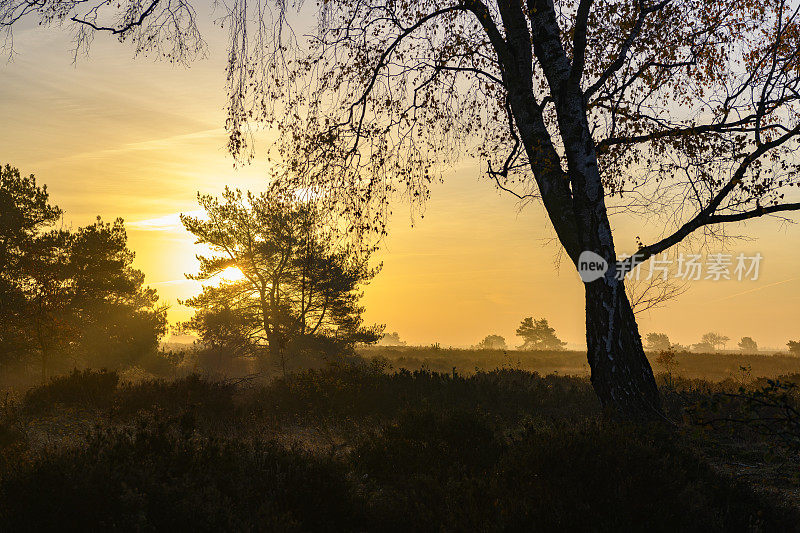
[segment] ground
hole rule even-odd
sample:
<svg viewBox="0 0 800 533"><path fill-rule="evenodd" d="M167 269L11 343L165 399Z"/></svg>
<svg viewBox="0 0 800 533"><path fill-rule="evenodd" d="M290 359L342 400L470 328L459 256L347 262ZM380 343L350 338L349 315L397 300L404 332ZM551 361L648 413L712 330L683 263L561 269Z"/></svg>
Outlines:
<svg viewBox="0 0 800 533"><path fill-rule="evenodd" d="M336 365L296 372L284 378L255 376L226 379L195 374L167 379L122 380L117 372L80 371L35 388L7 392L0 417L0 520L12 529L53 530L69 526L91 530L150 530L159 529L312 531L615 530L789 531L798 528L800 462L790 414L782 426L759 426L759 420L796 401L794 389L781 383L800 382L800 359L726 355L711 363L679 355L678 365L658 377L670 423L648 426L630 425L602 412L585 375L564 370L580 363L572 353L461 352L433 349L382 350ZM713 362L730 371L714 370L715 379L700 379L697 373ZM765 411L754 411L753 400L779 402ZM765 380L783 375L777 388ZM559 369L541 367L561 361Z"/></svg>

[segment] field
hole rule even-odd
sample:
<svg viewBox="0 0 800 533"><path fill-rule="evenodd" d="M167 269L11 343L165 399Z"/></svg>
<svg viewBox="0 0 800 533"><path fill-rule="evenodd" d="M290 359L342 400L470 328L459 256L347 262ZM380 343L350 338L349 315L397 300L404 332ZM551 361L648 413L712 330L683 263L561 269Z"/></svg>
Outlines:
<svg viewBox="0 0 800 533"><path fill-rule="evenodd" d="M512 368L537 372L541 374L552 374L576 376L589 376L589 369L585 351L542 351L443 349L436 346L428 347L393 347L372 346L360 348L361 356L385 358L394 368L414 370L423 368L440 372L452 372L454 367L457 373L471 373L477 370L492 370L498 368ZM675 364L672 373L685 378L718 381L729 379L737 380L746 377L775 377L786 374L800 373L800 358L785 353L771 354L707 353L679 352L675 354ZM655 373L668 370L657 362L657 354L648 354Z"/></svg>
<svg viewBox="0 0 800 533"><path fill-rule="evenodd" d="M223 379L196 374L166 379L123 380L116 372L79 370L40 386L6 393L0 420L0 520L6 530L58 530L64 527L91 530L140 530L407 531L522 530L541 529L619 531L636 527L657 531L692 530L790 531L799 528L800 493L798 486L800 438L796 391L788 383L800 382L798 362L788 357L681 355L674 370L658 377L670 423L644 427L617 422L602 413L576 353L503 353L414 348L372 348L361 361L297 371L285 378L256 376Z"/></svg>

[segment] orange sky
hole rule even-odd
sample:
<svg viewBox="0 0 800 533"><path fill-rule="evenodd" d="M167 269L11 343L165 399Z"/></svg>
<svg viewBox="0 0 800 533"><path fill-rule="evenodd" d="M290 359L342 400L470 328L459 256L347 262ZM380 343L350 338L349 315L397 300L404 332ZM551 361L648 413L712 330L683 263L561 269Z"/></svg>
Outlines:
<svg viewBox="0 0 800 533"><path fill-rule="evenodd" d="M102 35L96 39L91 58L72 66L69 36L59 30L22 29L15 34L16 55L12 63L0 64L0 162L10 164L48 184L53 201L66 210L66 222L75 226L89 224L98 213L108 220L120 215L126 220L137 266L145 271L148 280L171 305L170 319L186 319L188 311L175 302L196 292L197 285L182 278L194 269L195 247L178 222L177 213L196 210L195 192L217 193L227 184L257 191L265 186L266 164L264 156L247 168L235 170L224 148L223 34L216 28L206 34L210 44L210 57L186 69L132 57L132 50ZM557 248L549 241L554 235L540 207L532 206L519 213L514 199L496 192L489 182L480 177L478 162L467 160L447 173L445 183L435 187L424 218L412 228L408 208L396 208L381 258L385 269L366 290L367 321L383 323L412 344L472 345L491 332L503 335L515 346L515 327L524 316L546 317L572 348L583 346L583 287L571 267L554 268ZM701 334L714 329L735 339L751 335L762 347L785 348L786 340L799 338L800 282L800 226L758 221L734 229L751 239L728 243L729 253L761 253L764 257L759 281L693 281L689 291L662 309L640 316L641 332L666 331L676 343L697 343ZM618 251L633 251L635 235L655 235L659 229L635 221L614 219Z"/></svg>

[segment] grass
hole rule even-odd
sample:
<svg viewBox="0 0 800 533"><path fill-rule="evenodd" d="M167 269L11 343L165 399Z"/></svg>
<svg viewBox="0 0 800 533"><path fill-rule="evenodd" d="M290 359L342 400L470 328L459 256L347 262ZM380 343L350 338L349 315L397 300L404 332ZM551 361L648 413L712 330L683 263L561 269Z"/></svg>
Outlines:
<svg viewBox="0 0 800 533"><path fill-rule="evenodd" d="M711 418L751 415L749 404L736 394L764 388L766 380L732 378L719 382L685 378L661 379L666 407L677 426L630 426L604 417L586 377L545 375L514 367L466 372L394 369L383 359L306 371L266 382L217 380L195 375L173 380L146 379L135 384L122 381L114 372L79 371L0 403L0 521L7 530L140 530L411 531L622 530L789 531L798 529L798 452L785 442L751 427L708 423ZM796 402L795 392L789 391L785 401ZM785 382L799 382L798 375L785 377Z"/></svg>
<svg viewBox="0 0 800 533"><path fill-rule="evenodd" d="M410 347L371 346L358 349L361 355L368 358L384 358L393 368L413 370L424 369L450 373L455 368L458 373L470 373L480 370L488 371L498 368L514 368L548 374L588 376L590 371L584 351L563 350L559 351L483 350L429 347ZM724 352L716 353L700 353L682 352L676 354L677 371L682 377L718 381L741 378L743 366L751 376L775 377L781 375L800 372L800 358L784 353L745 354ZM659 372L666 370L657 363L657 353L648 353L653 369Z"/></svg>

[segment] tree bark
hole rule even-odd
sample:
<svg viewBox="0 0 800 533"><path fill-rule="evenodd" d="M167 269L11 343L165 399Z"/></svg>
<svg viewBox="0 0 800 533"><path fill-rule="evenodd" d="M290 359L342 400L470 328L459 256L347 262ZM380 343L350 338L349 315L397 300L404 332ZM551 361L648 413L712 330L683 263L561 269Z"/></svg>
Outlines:
<svg viewBox="0 0 800 533"><path fill-rule="evenodd" d="M625 292L623 282L609 276L585 285L586 303L586 338L592 385L603 407L628 419L641 420L663 419L660 398L651 367L645 355L634 314Z"/></svg>
<svg viewBox="0 0 800 533"><path fill-rule="evenodd" d="M562 241L574 263L582 251L593 251L608 263L608 270L603 278L586 284L586 337L592 384L603 406L628 419L661 419L662 415L659 394L651 368L645 356L634 315L624 290L624 282L617 279L615 246L605 201L605 195L594 142L587 117L586 100L580 86L582 66L571 63L563 47L553 0L531 0L530 17L534 52L541 65L551 91L559 130L563 143L572 203L571 213L578 243ZM508 21L519 19L522 15L508 3ZM561 220L550 216L557 230Z"/></svg>
<svg viewBox="0 0 800 533"><path fill-rule="evenodd" d="M624 417L640 420L662 418L659 396L652 371L644 353L635 318L621 281L614 279L616 258L613 236L603 198L604 194L592 142L588 134L588 125L579 123L577 137L566 147L571 166L568 176L560 170L557 156L547 137L541 114L531 107L526 108L522 97L516 103L518 124L523 143L528 153L543 200L560 241L574 264L583 250L596 252L608 262L610 272L607 277L586 285L586 336L593 386L603 406ZM527 122L518 118L532 119ZM573 186L570 191L567 182Z"/></svg>
<svg viewBox="0 0 800 533"><path fill-rule="evenodd" d="M636 322L621 281L616 279L616 257L613 235L604 199L605 195L595 147L587 117L586 99L581 89L582 63L572 64L564 48L553 0L530 0L526 3L508 0L498 0L498 7L505 33L500 32L481 3L474 3L471 8L484 28L500 62L503 82L507 91L509 108L527 156L543 202L560 242L576 267L581 253L589 250L603 258L610 268L605 277L586 285L586 335L592 383L603 406L626 418L641 419L662 418L659 395L651 368L644 354ZM565 170L562 166L562 155L556 149L544 118L545 99L538 100L533 87L533 65L534 55L547 80L567 163Z"/></svg>

